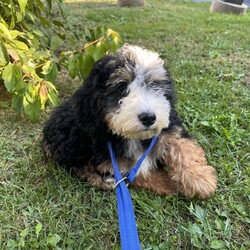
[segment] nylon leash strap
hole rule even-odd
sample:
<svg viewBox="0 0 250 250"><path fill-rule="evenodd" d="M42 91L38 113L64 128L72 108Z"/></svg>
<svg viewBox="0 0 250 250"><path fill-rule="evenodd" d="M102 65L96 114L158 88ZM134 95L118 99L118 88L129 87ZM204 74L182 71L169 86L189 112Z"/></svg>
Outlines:
<svg viewBox="0 0 250 250"><path fill-rule="evenodd" d="M116 192L118 212L118 216L120 232L120 235L122 250L140 250L140 244L136 224L134 212L131 197L126 184L124 180L126 180L129 184L133 181L143 161L147 156L153 147L157 140L156 136L152 138L152 139L150 144L148 148L140 158L133 168L131 169L126 177L122 177L118 166L112 146L112 144L108 141L108 146L111 159L114 170L114 174L116 183L115 188L116 186Z"/></svg>

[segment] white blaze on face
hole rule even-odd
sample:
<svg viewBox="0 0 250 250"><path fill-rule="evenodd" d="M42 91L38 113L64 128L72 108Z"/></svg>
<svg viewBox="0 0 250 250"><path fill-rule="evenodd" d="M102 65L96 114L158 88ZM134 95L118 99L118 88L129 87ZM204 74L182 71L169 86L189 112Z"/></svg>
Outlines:
<svg viewBox="0 0 250 250"><path fill-rule="evenodd" d="M120 100L119 104L120 104L119 108L113 113L108 116L109 125L113 132L129 139L147 139L159 134L163 128L169 127L170 104L164 95L164 90L159 86L152 84L153 81L166 80L166 71L163 65L163 60L159 58L158 54L141 48L136 46L126 45L120 50L120 53L128 63L127 69L131 71L133 70L134 75L134 79L129 85L127 91L128 91L128 95ZM154 114L156 118L155 122L149 126L145 126L139 118L138 116L143 113L147 113ZM134 64L133 68L128 64L132 61Z"/></svg>
<svg viewBox="0 0 250 250"><path fill-rule="evenodd" d="M119 108L112 118L112 127L114 132L128 138L146 139L151 137L160 133L163 128L168 127L169 123L170 104L164 96L160 89L156 90L144 85L143 84L142 76L138 75L134 80L128 87L129 94L121 100L121 104ZM147 127L142 124L138 117L141 113L153 113L156 117L156 121L151 126Z"/></svg>

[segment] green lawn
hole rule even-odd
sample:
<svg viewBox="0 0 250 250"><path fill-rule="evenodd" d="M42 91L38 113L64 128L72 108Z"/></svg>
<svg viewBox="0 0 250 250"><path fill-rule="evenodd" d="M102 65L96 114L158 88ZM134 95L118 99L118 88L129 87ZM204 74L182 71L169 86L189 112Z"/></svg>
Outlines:
<svg viewBox="0 0 250 250"><path fill-rule="evenodd" d="M210 164L216 167L218 179L218 190L214 196L206 200L190 200L181 196L159 197L152 192L130 190L133 199L142 249L238 249L245 250L250 249L250 217L249 213L250 183L249 165L250 131L250 14L243 16L212 14L208 13L209 3L196 4L188 1L147 0L147 5L143 8L117 8L114 2L93 1L69 2L69 21L78 28L78 35L85 27L106 26L119 32L125 42L142 46L160 52L174 80L178 102L177 108L186 126L204 148ZM44 121L49 114L48 111L37 124L32 124L12 111L5 102L0 107L0 249L85 249L102 250L119 249L119 236L115 192L105 192L97 190L71 177L67 173L47 162L40 149L41 133ZM57 85L62 98L73 92L81 82L74 80L72 85L69 77L61 76ZM1 100L6 96L0 94Z"/></svg>

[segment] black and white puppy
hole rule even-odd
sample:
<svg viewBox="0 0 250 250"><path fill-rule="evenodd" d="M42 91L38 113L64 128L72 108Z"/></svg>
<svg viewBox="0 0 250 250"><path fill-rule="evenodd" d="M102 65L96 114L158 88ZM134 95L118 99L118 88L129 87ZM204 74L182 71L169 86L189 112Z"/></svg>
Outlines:
<svg viewBox="0 0 250 250"><path fill-rule="evenodd" d="M216 179L214 175L214 168L208 165L203 151L196 141L191 138L185 130L174 108L174 103L172 82L162 60L157 53L139 47L126 44L119 50L117 55L107 55L96 62L88 78L80 89L76 91L72 97L55 110L45 125L43 133L43 149L48 156L84 181L88 181L94 186L104 189L112 189L114 184L112 179L113 171L107 145L108 140L112 143L121 172L125 175L148 147L152 137L156 135L159 139L151 152L144 161L132 185L152 190L161 195L165 195L180 192L189 197L197 196L203 198L213 194L216 188Z"/></svg>

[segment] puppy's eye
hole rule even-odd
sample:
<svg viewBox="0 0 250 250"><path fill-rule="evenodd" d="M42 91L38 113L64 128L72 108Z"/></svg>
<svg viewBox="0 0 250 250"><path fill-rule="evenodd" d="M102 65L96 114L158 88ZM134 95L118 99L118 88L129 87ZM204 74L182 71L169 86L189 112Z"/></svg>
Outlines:
<svg viewBox="0 0 250 250"><path fill-rule="evenodd" d="M126 91L127 87L127 82L124 81L120 81L118 84L118 89L120 93L124 93Z"/></svg>

